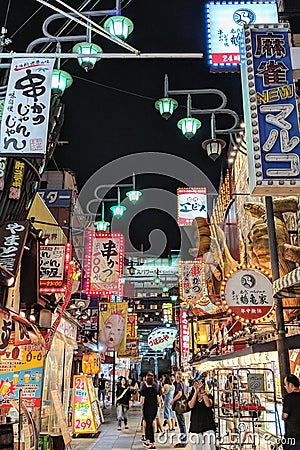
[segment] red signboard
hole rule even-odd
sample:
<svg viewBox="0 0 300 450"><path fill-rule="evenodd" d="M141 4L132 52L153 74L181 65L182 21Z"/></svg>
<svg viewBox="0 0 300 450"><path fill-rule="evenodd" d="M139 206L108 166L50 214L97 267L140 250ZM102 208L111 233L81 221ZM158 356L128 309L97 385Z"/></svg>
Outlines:
<svg viewBox="0 0 300 450"><path fill-rule="evenodd" d="M188 315L188 311L185 309L181 309L180 312L180 350L181 354L182 364L187 363L189 356L189 332Z"/></svg>
<svg viewBox="0 0 300 450"><path fill-rule="evenodd" d="M118 233L104 233L90 232L88 235L88 244L85 252L86 254L86 280L85 291L90 295L117 295L121 296L122 292L121 279L123 271L124 249L124 239L122 234Z"/></svg>
<svg viewBox="0 0 300 450"><path fill-rule="evenodd" d="M58 245L54 245L40 246L40 292L64 292L65 290L69 272L71 253L71 244L64 245L60 244Z"/></svg>

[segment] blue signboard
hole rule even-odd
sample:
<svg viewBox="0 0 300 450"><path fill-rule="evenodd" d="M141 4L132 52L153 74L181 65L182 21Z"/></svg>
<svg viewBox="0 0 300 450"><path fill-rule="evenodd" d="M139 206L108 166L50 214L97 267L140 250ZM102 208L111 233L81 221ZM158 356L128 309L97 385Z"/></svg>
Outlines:
<svg viewBox="0 0 300 450"><path fill-rule="evenodd" d="M277 23L278 19L277 4L275 0L269 1L237 1L209 2L206 6L206 25L208 45L208 63L213 69L220 70L225 70L237 68L240 62L240 51L239 49L244 25L263 23Z"/></svg>
<svg viewBox="0 0 300 450"><path fill-rule="evenodd" d="M278 25L246 26L245 31L244 47L242 53L242 80L249 166L249 180L251 193L262 195L287 194L300 192L300 144L298 114L292 72L292 67L288 35L288 25L282 24Z"/></svg>
<svg viewBox="0 0 300 450"><path fill-rule="evenodd" d="M73 195L73 191L69 189L60 189L62 190L53 189L49 190L45 189L40 189L38 192L41 197L46 205L46 206L50 208L53 207L70 207Z"/></svg>

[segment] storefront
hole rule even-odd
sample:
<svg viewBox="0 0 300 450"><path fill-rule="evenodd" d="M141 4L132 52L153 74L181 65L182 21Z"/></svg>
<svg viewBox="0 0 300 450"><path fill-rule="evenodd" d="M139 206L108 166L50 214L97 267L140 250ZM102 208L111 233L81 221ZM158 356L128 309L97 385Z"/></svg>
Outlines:
<svg viewBox="0 0 300 450"><path fill-rule="evenodd" d="M57 441L57 448L63 447L61 440L65 443L69 438L67 431L68 426L68 411L71 406L71 381L73 357L73 353L77 346L76 338L77 332L77 325L63 316L55 334L45 362L45 368L43 384L42 409L41 418L41 434L45 443L49 442L49 438L44 438L49 436L53 439L54 448ZM43 450L47 450L47 445L43 447Z"/></svg>

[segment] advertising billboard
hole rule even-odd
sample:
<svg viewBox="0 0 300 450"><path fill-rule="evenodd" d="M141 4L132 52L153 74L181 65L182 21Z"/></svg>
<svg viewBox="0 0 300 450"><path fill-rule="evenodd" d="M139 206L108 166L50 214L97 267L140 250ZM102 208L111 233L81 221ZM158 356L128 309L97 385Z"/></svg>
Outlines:
<svg viewBox="0 0 300 450"><path fill-rule="evenodd" d="M246 1L240 2L209 2L206 6L206 25L208 45L208 63L214 69L219 70L237 67L240 62L240 53L239 48L243 30L243 26L247 24L278 23L278 17L276 1L256 1L258 2Z"/></svg>
<svg viewBox="0 0 300 450"><path fill-rule="evenodd" d="M299 122L293 77L287 24L280 24L276 26L269 24L260 26L256 25L245 26L242 53L242 62L241 66L243 95L244 114L246 123L246 135L249 170L249 179L250 193L256 195L283 195L296 194L300 192L300 149Z"/></svg>

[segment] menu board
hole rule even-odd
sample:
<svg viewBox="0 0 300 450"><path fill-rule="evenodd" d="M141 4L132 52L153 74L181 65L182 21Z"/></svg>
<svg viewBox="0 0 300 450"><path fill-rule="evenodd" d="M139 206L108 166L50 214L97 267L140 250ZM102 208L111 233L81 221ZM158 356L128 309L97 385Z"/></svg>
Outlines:
<svg viewBox="0 0 300 450"><path fill-rule="evenodd" d="M44 352L42 347L39 343L34 343L23 345L15 345L10 341L4 352L0 352L0 404L12 406L10 400L19 399L19 390L22 389L22 399L27 408L40 407L41 401L42 380L44 359Z"/></svg>
<svg viewBox="0 0 300 450"><path fill-rule="evenodd" d="M72 434L89 433L96 433L101 425L99 409L91 376L81 375L74 375L72 403L73 405L72 430Z"/></svg>

